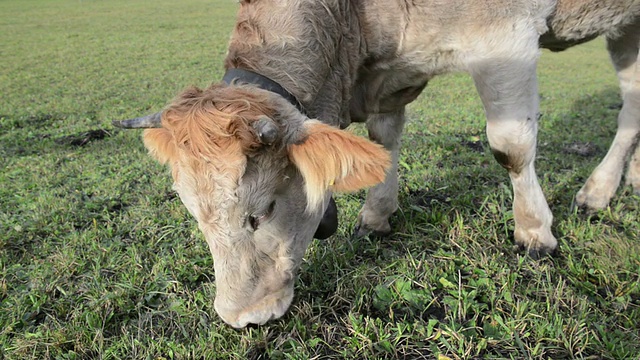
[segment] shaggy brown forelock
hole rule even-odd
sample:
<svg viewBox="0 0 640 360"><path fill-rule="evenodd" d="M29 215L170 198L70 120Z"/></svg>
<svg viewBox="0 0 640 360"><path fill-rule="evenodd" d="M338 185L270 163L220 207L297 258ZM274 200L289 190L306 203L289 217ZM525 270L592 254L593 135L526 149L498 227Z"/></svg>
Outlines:
<svg viewBox="0 0 640 360"><path fill-rule="evenodd" d="M232 152L240 152L245 155L253 153L261 146L251 124L264 115L272 117L275 111L269 103L267 95L254 91L247 87L242 86L215 84L203 90L196 87L188 88L175 98L171 105L165 110L162 120L162 126L171 132L177 146L188 151L192 156L223 159Z"/></svg>

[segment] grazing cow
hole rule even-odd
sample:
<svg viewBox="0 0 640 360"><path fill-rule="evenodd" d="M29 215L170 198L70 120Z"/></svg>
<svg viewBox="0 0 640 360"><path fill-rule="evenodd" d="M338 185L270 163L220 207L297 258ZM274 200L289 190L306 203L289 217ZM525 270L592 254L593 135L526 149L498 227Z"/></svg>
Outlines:
<svg viewBox="0 0 640 360"><path fill-rule="evenodd" d="M263 323L284 314L292 301L294 276L314 232L326 236L335 229L335 205L328 206L332 192L372 186L357 220L357 233L390 232L389 217L397 208L397 164L405 105L414 100L433 76L458 70L471 73L486 110L488 139L495 158L509 172L514 192L515 241L533 253L554 251L558 243L551 231L552 216L534 171L538 113L536 66L541 47L558 50L604 35L613 64L618 72L624 103L618 119L618 132L606 157L577 194L577 204L590 208L604 208L618 187L626 160L631 156L627 179L637 193L640 189L640 150L636 149L640 128L640 74L637 69L640 28L640 1L633 0L241 0L225 64L227 72L223 81L206 89L190 88L178 96L162 113L115 123L125 127L157 127L144 132L144 141L152 156L171 167L175 189L203 232L214 258L217 291L214 307L224 321L235 327ZM338 129L354 122L365 122L372 142Z"/></svg>

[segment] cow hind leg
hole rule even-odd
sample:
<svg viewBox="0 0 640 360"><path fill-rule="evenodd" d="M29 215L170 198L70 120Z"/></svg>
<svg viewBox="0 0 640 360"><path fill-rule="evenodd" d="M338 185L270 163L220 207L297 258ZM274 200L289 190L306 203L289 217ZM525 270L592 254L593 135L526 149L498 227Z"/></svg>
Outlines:
<svg viewBox="0 0 640 360"><path fill-rule="evenodd" d="M529 49L509 52L520 56L514 59L512 55L498 56L494 59L478 61L472 65L471 72L485 108L487 119L487 133L492 151L498 163L508 170L513 189L513 209L515 224L514 238L517 244L528 250L531 255L536 256L551 252L557 247L557 241L551 231L553 217L538 181L534 166L534 160L536 152L538 105L536 66L538 54L537 38L532 40Z"/></svg>
<svg viewBox="0 0 640 360"><path fill-rule="evenodd" d="M629 163L628 171L626 177L626 181L627 185L631 185L633 189L635 194L640 196L640 143L638 143L634 154Z"/></svg>
<svg viewBox="0 0 640 360"><path fill-rule="evenodd" d="M391 229L389 222L389 217L398 209L398 179L397 175L400 140L405 120L404 113L404 108L396 112L371 115L367 120L367 127L370 139L382 145L391 152L392 158L392 165L387 174L385 181L372 188L368 191L365 203L358 216L354 235L359 236L363 236L368 234L383 235L390 233Z"/></svg>
<svg viewBox="0 0 640 360"><path fill-rule="evenodd" d="M636 149L640 132L640 78L639 59L640 23L627 27L620 37L607 39L607 47L613 64L618 74L623 102L623 106L618 116L618 126L616 134L607 154L576 195L576 202L579 206L594 210L605 208L615 193L620 183L625 163L636 148L635 153L631 158L626 178L628 184L632 185L636 193L640 193L640 148Z"/></svg>

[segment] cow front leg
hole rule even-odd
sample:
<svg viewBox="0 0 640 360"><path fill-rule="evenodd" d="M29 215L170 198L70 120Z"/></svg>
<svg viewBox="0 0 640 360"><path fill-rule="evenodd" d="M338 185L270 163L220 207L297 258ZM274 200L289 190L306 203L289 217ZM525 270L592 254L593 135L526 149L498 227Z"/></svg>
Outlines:
<svg viewBox="0 0 640 360"><path fill-rule="evenodd" d="M551 231L553 217L538 181L534 166L536 151L538 107L538 99L536 74L537 50L532 48L528 57L526 51L514 52L524 57L511 60L507 54L503 57L477 63L472 71L475 83L484 105L488 122L486 129L491 148L495 158L508 171L513 187L513 209L515 224L514 238L517 244L525 248L534 256L553 251L557 246L557 241Z"/></svg>
<svg viewBox="0 0 640 360"><path fill-rule="evenodd" d="M640 23L628 27L618 39L607 39L607 47L618 76L623 100L623 106L618 116L618 125L616 134L607 154L576 195L576 201L578 205L593 210L605 208L613 197L619 185L624 168L625 163L637 145L640 134L640 71L637 67L640 63L639 57ZM627 176L627 183L632 185L636 193L640 193L640 150L636 150L630 161Z"/></svg>
<svg viewBox="0 0 640 360"><path fill-rule="evenodd" d="M390 233L391 229L389 222L389 217L398 209L398 177L397 175L400 140L405 120L403 108L395 112L382 114L370 115L367 120L367 127L370 139L382 145L391 152L392 158L392 165L387 174L385 181L369 190L363 207L359 213L355 229L355 236L363 236L368 234L383 235Z"/></svg>

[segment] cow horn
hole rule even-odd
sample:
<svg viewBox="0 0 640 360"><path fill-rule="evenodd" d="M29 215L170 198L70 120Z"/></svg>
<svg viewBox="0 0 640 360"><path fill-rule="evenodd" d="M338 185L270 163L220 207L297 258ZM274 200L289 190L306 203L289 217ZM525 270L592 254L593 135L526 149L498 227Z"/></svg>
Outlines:
<svg viewBox="0 0 640 360"><path fill-rule="evenodd" d="M278 140L279 135L279 131L278 127L273 120L265 116L263 116L256 121L253 125L256 132L261 143L267 145L271 145Z"/></svg>
<svg viewBox="0 0 640 360"><path fill-rule="evenodd" d="M132 119L122 120L113 120L112 123L114 126L122 128L158 128L162 127L161 123L162 113L160 112L149 115Z"/></svg>

